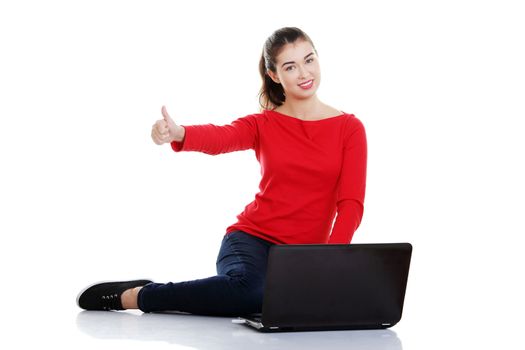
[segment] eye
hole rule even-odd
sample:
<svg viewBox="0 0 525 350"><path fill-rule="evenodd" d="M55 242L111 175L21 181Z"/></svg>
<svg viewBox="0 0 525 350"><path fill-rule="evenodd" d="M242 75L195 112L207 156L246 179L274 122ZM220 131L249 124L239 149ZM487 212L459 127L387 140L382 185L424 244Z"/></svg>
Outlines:
<svg viewBox="0 0 525 350"><path fill-rule="evenodd" d="M310 63L314 61L316 59L312 58L310 58L305 61L308 63ZM290 69L294 67L294 66L291 65L289 66L286 68L285 67L285 71L289 71Z"/></svg>

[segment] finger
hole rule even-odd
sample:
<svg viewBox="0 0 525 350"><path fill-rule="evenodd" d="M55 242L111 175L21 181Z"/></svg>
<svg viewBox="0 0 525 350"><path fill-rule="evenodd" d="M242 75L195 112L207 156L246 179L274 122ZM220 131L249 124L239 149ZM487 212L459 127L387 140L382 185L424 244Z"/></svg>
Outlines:
<svg viewBox="0 0 525 350"><path fill-rule="evenodd" d="M163 139L167 136L169 136L169 133L162 133L155 129L153 129L153 132L155 136L158 140L162 140Z"/></svg>
<svg viewBox="0 0 525 350"><path fill-rule="evenodd" d="M157 139L158 144L161 144L166 143L170 141L169 136L170 135L155 135L156 141Z"/></svg>
<svg viewBox="0 0 525 350"><path fill-rule="evenodd" d="M156 125L156 130L160 133L168 132L168 125L166 121L164 120L158 120L155 125Z"/></svg>
<svg viewBox="0 0 525 350"><path fill-rule="evenodd" d="M162 106L162 107L161 111L164 119L168 124L170 121L173 122L172 118L169 115L167 111L165 106Z"/></svg>
<svg viewBox="0 0 525 350"><path fill-rule="evenodd" d="M169 136L169 130L167 129L163 129L159 131L159 135L164 138L165 137Z"/></svg>
<svg viewBox="0 0 525 350"><path fill-rule="evenodd" d="M152 140L153 140L155 144L160 145L162 144L162 142L157 136L152 129L152 135L151 133Z"/></svg>
<svg viewBox="0 0 525 350"><path fill-rule="evenodd" d="M161 138L161 134L159 132L156 128L152 128L152 137L156 137L154 138L159 139Z"/></svg>
<svg viewBox="0 0 525 350"><path fill-rule="evenodd" d="M166 125L166 122L163 120L159 120L155 122L152 126L152 128L159 129L159 130L165 128L162 126Z"/></svg>

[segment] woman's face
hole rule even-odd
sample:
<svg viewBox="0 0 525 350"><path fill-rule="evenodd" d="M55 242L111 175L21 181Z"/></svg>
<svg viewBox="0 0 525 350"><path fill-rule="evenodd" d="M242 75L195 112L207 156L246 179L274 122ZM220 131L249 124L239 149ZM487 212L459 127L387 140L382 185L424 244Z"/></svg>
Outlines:
<svg viewBox="0 0 525 350"><path fill-rule="evenodd" d="M308 41L298 40L291 44L286 44L277 57L276 70L276 74L268 69L268 73L275 82L282 84L285 93L287 98L291 97L298 99L303 99L311 96L315 94L319 86L321 76L318 58L312 45ZM309 82L312 81L312 83L305 86L303 83Z"/></svg>

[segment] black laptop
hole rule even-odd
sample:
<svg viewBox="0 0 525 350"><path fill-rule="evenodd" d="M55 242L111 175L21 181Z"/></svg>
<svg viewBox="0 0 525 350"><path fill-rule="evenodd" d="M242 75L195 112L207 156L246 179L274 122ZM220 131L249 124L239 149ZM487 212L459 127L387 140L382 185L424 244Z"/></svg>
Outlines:
<svg viewBox="0 0 525 350"><path fill-rule="evenodd" d="M385 243L381 244L366 244L280 245L272 246L269 255L262 312L262 314L241 317L238 321L263 332L280 331L334 330L357 329L378 329L391 327L400 321L402 313L411 257L412 247L410 243Z"/></svg>

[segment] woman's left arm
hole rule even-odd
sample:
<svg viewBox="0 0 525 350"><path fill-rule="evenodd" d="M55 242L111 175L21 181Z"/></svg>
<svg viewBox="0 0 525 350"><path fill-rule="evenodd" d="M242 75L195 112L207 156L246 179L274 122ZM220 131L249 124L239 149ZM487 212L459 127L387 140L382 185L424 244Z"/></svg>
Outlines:
<svg viewBox="0 0 525 350"><path fill-rule="evenodd" d="M363 215L366 183L367 153L367 144L365 128L361 121L355 117L352 117L347 126L349 127L345 141L342 168L338 184L337 195L337 216L328 243L331 244L347 244L351 242L354 233L359 226Z"/></svg>

